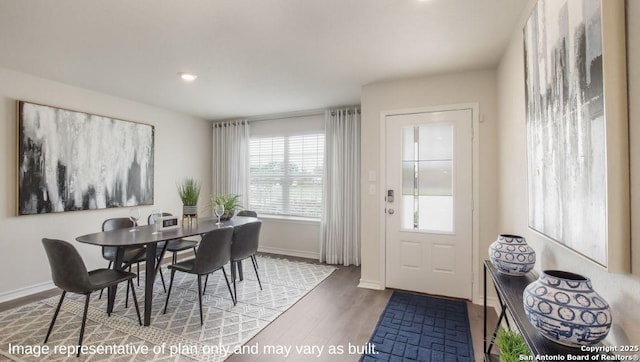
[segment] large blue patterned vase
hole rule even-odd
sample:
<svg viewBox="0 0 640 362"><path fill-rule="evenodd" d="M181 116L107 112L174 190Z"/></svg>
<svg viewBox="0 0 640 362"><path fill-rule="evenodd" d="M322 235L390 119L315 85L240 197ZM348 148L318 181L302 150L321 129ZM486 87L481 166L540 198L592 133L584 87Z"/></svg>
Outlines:
<svg viewBox="0 0 640 362"><path fill-rule="evenodd" d="M535 251L527 244L525 238L517 235L501 234L496 241L491 244L488 251L490 260L494 267L500 272L508 275L521 276L529 272L534 267L536 259Z"/></svg>
<svg viewBox="0 0 640 362"><path fill-rule="evenodd" d="M577 274L561 271L547 270L542 272L538 279L527 286L523 293L523 301L525 313L532 324L546 338L560 344L575 347L594 344L604 339L610 330L612 319L609 304L592 289L591 281L587 278Z"/></svg>

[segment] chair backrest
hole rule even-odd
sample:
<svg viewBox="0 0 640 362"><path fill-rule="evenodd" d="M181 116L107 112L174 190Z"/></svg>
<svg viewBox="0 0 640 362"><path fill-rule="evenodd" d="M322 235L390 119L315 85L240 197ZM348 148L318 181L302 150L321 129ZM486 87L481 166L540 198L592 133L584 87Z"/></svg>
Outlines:
<svg viewBox="0 0 640 362"><path fill-rule="evenodd" d="M102 231L109 231L119 229L128 228L132 228L134 225L132 221L128 218L112 218L104 221L102 225Z"/></svg>
<svg viewBox="0 0 640 362"><path fill-rule="evenodd" d="M257 217L257 213L256 211L248 210L241 210L235 215L238 216L256 217Z"/></svg>
<svg viewBox="0 0 640 362"><path fill-rule="evenodd" d="M234 230L233 227L221 227L205 234L200 242L195 260L194 269L193 271L199 274L207 274L212 272L227 264L230 260L232 239Z"/></svg>
<svg viewBox="0 0 640 362"><path fill-rule="evenodd" d="M133 222L128 218L112 218L104 221L102 225L102 231L110 231L118 229L131 228L134 226ZM110 260L115 259L115 255L117 251L117 247L107 246L102 247L102 254L104 259Z"/></svg>
<svg viewBox="0 0 640 362"><path fill-rule="evenodd" d="M153 217L154 215L153 213L148 216L148 220L147 220L149 225L151 225L155 224L155 220L156 221ZM162 217L169 216L174 216L171 213L163 212L162 213Z"/></svg>
<svg viewBox="0 0 640 362"><path fill-rule="evenodd" d="M63 290L70 292L84 294L93 290L86 267L81 257L74 246L67 242L60 240L43 238L42 242L49 261L53 281L56 286Z"/></svg>
<svg viewBox="0 0 640 362"><path fill-rule="evenodd" d="M260 220L248 223L235 227L231 249L231 260L234 261L242 260L253 255L257 252L259 244L259 239L262 222Z"/></svg>

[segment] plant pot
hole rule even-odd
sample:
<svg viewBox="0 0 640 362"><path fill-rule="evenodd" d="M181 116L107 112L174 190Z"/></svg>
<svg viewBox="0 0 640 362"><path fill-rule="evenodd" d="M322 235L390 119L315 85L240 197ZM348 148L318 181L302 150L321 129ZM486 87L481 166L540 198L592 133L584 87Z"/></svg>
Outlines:
<svg viewBox="0 0 640 362"><path fill-rule="evenodd" d="M231 211L233 212L226 212L219 218L222 220L228 220L232 218L234 216L235 212Z"/></svg>
<svg viewBox="0 0 640 362"><path fill-rule="evenodd" d="M197 216L198 207L195 205L191 206L183 205L183 215L186 216Z"/></svg>
<svg viewBox="0 0 640 362"><path fill-rule="evenodd" d="M525 313L532 324L543 336L550 340L563 345L574 347L578 347L582 345L592 345L601 341L606 337L611 327L612 319L609 305L600 295L593 290L590 279L580 275L563 271L547 270L542 272L538 279L527 286L523 293L523 302Z"/></svg>
<svg viewBox="0 0 640 362"><path fill-rule="evenodd" d="M501 273L514 276L520 276L524 275L533 269L536 259L535 251L527 244L525 238L517 235L501 234L489 247L488 252L490 260L494 267Z"/></svg>

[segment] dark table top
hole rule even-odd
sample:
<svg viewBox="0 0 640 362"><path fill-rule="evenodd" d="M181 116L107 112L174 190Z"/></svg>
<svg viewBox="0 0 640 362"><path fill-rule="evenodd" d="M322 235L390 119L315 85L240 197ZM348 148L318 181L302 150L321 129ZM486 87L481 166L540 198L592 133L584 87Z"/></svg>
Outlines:
<svg viewBox="0 0 640 362"><path fill-rule="evenodd" d="M216 225L218 219L210 218L202 218L196 223L190 224L184 223L182 227L156 232L155 225L146 225L138 226L138 230L132 232L130 228L94 233L80 236L75 239L79 242L101 246L124 246L141 245L182 238L204 234L217 228L221 227L230 226L235 227L247 223L258 220L257 218L240 216L235 216L230 219L223 221L221 226Z"/></svg>

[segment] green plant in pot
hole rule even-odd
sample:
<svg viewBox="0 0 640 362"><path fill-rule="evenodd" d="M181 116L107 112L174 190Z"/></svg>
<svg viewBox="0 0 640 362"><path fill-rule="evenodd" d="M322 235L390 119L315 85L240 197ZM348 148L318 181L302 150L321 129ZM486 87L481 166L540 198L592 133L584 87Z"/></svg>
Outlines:
<svg viewBox="0 0 640 362"><path fill-rule="evenodd" d="M178 186L178 192L183 204L183 215L188 216L197 216L197 205L200 193L201 186L198 181L192 178L185 178Z"/></svg>
<svg viewBox="0 0 640 362"><path fill-rule="evenodd" d="M511 362L523 360L523 356L530 356L530 352L521 334L515 331L508 331L501 327L500 326L494 343L500 348L500 362Z"/></svg>
<svg viewBox="0 0 640 362"><path fill-rule="evenodd" d="M224 213L221 217L221 220L227 220L234 216L237 210L241 208L239 201L240 195L234 194L226 194L222 195L211 196L211 204L210 206L213 211L215 205L224 205Z"/></svg>

